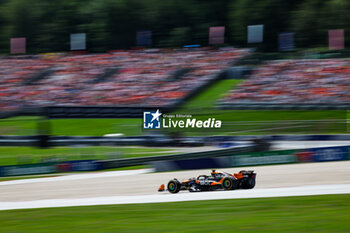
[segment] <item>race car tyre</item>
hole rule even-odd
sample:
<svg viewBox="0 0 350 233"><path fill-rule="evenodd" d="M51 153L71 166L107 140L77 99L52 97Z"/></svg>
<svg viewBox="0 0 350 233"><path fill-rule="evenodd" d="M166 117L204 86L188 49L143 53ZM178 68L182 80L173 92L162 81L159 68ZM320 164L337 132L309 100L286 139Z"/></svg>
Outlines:
<svg viewBox="0 0 350 233"><path fill-rule="evenodd" d="M178 193L180 191L181 185L179 181L175 180L170 180L168 183L167 187L169 192L172 193Z"/></svg>
<svg viewBox="0 0 350 233"><path fill-rule="evenodd" d="M250 189L254 188L256 183L254 178L246 178L243 180L242 181L241 185L243 189Z"/></svg>
<svg viewBox="0 0 350 233"><path fill-rule="evenodd" d="M223 185L224 190L233 190L238 188L238 184L236 180L232 178L228 177L224 178L224 179L222 183L222 187Z"/></svg>

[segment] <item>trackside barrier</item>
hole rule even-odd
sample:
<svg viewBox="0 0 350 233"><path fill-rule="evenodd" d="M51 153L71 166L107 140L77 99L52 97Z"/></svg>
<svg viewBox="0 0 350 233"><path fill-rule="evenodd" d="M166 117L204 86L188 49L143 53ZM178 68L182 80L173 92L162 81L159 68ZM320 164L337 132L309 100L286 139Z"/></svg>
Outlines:
<svg viewBox="0 0 350 233"><path fill-rule="evenodd" d="M261 165L270 164L283 164L301 162L324 162L333 161L350 160L350 147L346 146L338 146L336 147L312 148L308 149L288 150L273 151L263 152L256 152L244 154L237 156L231 156L231 161L230 165L234 167L241 166Z"/></svg>
<svg viewBox="0 0 350 233"><path fill-rule="evenodd" d="M199 159L192 159L168 161L157 161L152 163L156 171L166 171L181 170L194 169L217 168L233 167L262 165L283 164L295 163L312 162L324 162L333 161L350 160L350 147L346 146L339 146L337 147L313 148L308 149L286 150L259 152L251 152L219 158L212 158L207 160Z"/></svg>
<svg viewBox="0 0 350 233"><path fill-rule="evenodd" d="M349 155L350 147L342 146L338 147L334 147L320 148L314 148L308 151L311 153L312 160L315 162L337 161L347 160L350 159L350 153Z"/></svg>
<svg viewBox="0 0 350 233"><path fill-rule="evenodd" d="M103 169L102 163L101 161L91 160L79 160L75 161L69 161L57 164L56 167L57 171L60 172L79 171L94 171Z"/></svg>
<svg viewBox="0 0 350 233"><path fill-rule="evenodd" d="M192 153L134 158L98 161L94 160L83 160L54 163L47 163L11 166L0 166L0 176L30 175L60 172L77 171L89 171L130 166L148 164L152 163L158 167L159 171L172 170L198 169L205 168L230 167L276 164L281 164L303 162L322 162L333 161L350 160L350 146L344 146L317 148L260 152L254 152L254 146L241 146L234 148L213 151Z"/></svg>
<svg viewBox="0 0 350 233"><path fill-rule="evenodd" d="M188 159L181 160L167 161L156 161L151 163L152 167L158 172L166 171L187 170L199 169L212 168L223 168L228 167L229 161L230 163L229 157L220 157L216 158L210 158Z"/></svg>
<svg viewBox="0 0 350 233"><path fill-rule="evenodd" d="M156 156L144 157L124 159L108 160L103 161L103 165L104 169L115 168L129 166L142 165L157 161L171 161L187 159L196 159L209 158L229 156L235 154L248 153L254 151L254 146L236 146L238 147L228 149L224 149L212 151L205 152L187 153L183 154L167 155Z"/></svg>
<svg viewBox="0 0 350 233"><path fill-rule="evenodd" d="M247 141L255 139L262 139L270 141L321 141L326 140L341 141L350 140L350 134L339 134L335 135L269 135L265 136L251 135L223 136L195 137L187 137L186 139L197 141L203 143L241 141ZM147 136L112 137L70 136L50 136L48 143L52 146L67 146L76 144L89 145L128 145L133 145L146 146L154 140L154 138ZM39 141L39 136L0 136L0 146L37 146Z"/></svg>
<svg viewBox="0 0 350 233"><path fill-rule="evenodd" d="M207 142L212 141L210 142L217 141L241 141L257 139L264 139L270 141L343 141L350 140L350 134L345 134L323 135L312 135L295 134L291 135L248 135L226 136L214 136L204 137L200 138Z"/></svg>
<svg viewBox="0 0 350 233"><path fill-rule="evenodd" d="M251 154L245 154L237 156L231 156L231 166L237 167L242 166L260 165L269 164L279 164L294 163L296 162L296 158L294 155L295 151L270 151L268 152L259 153Z"/></svg>
<svg viewBox="0 0 350 233"><path fill-rule="evenodd" d="M62 172L81 171L90 171L101 170L103 167L101 161L91 160L79 160L75 161L71 161L55 163L42 163L22 165L8 166L0 166L0 176L4 177L5 176L33 175L40 174L45 174Z"/></svg>
<svg viewBox="0 0 350 233"><path fill-rule="evenodd" d="M203 161L203 159L192 159L169 161L158 161L151 163L157 172L163 171L180 170L200 169L211 168L221 168L234 167L255 165L274 164L280 164L293 163L297 162L297 158L293 155L296 153L296 150L286 150L282 151L255 152L251 153L244 153L240 155L229 156L217 158L211 158L207 160Z"/></svg>
<svg viewBox="0 0 350 233"><path fill-rule="evenodd" d="M91 160L86 160L70 161L46 164L46 163L33 164L13 166L0 166L0 176L30 175L38 174L51 173L61 172L80 171L91 171L105 169L147 164L151 162L156 161L175 160L193 158L198 158L219 157L226 156L234 154L247 153L254 150L254 146L237 146L239 147L206 152L201 152L181 154L169 155L156 156L133 158L124 159L108 160L101 161Z"/></svg>
<svg viewBox="0 0 350 233"><path fill-rule="evenodd" d="M242 166L260 165L271 164L284 164L293 163L297 162L297 157L295 156L296 150L283 150L281 151L271 151L256 153L244 154L236 156L231 156L230 165L235 167Z"/></svg>
<svg viewBox="0 0 350 233"><path fill-rule="evenodd" d="M12 176L25 175L44 174L53 173L57 172L55 163L41 163L37 164L20 165L16 166L1 166L0 169L0 176Z"/></svg>

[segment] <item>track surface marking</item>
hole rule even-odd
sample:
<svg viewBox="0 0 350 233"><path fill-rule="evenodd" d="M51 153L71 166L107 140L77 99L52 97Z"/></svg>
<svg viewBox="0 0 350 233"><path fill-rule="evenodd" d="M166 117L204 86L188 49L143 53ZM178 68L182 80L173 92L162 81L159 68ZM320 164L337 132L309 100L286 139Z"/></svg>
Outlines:
<svg viewBox="0 0 350 233"><path fill-rule="evenodd" d="M190 193L181 193L175 194L165 193L152 195L130 196L118 196L100 197L71 199L55 199L17 202L0 202L0 210L26 209L37 208L58 207L81 206L103 205L120 204L158 203L169 202L189 201L208 200L230 199L247 198L285 197L290 196L305 196L312 195L335 194L346 194L350 193L350 184L328 185L306 186L283 188L257 189L249 190L221 191Z"/></svg>
<svg viewBox="0 0 350 233"><path fill-rule="evenodd" d="M155 200L164 201L204 200L237 198L281 196L306 195L350 193L350 161L336 162L310 163L282 165L247 167L220 169L231 173L243 170L255 170L257 174L257 184L255 190L243 190L194 193L182 192L176 195L165 193L158 193L157 190L160 184L165 184L171 179L175 177L182 180L202 174L210 174L210 169L186 171L144 174L147 170L89 173L59 177L41 178L17 181L10 181L0 182L0 209L30 208L56 206L83 205L137 203L149 203Z"/></svg>

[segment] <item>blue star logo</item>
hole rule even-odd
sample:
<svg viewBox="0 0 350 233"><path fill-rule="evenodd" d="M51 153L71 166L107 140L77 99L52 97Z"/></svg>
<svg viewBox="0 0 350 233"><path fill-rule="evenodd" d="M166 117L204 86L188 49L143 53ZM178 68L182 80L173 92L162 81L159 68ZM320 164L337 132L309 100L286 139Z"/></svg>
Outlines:
<svg viewBox="0 0 350 233"><path fill-rule="evenodd" d="M160 113L159 109L155 112L144 112L143 115L143 128L146 129L160 129L161 127L161 117L162 113Z"/></svg>

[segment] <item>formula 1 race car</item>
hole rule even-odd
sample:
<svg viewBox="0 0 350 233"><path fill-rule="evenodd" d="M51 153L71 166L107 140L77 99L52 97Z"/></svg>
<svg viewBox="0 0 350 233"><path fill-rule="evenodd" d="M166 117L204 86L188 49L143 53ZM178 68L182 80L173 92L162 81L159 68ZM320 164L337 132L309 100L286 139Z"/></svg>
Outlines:
<svg viewBox="0 0 350 233"><path fill-rule="evenodd" d="M196 178L191 178L183 182L181 182L175 178L169 181L167 186L167 190L171 193L177 193L181 190L188 190L191 192L205 191L222 190L246 189L250 189L254 188L255 184L256 173L253 171L247 171L243 170L238 173L231 174L224 172L218 172L213 169L210 176L204 175L200 175ZM165 190L165 186L163 183L158 190L160 192Z"/></svg>

